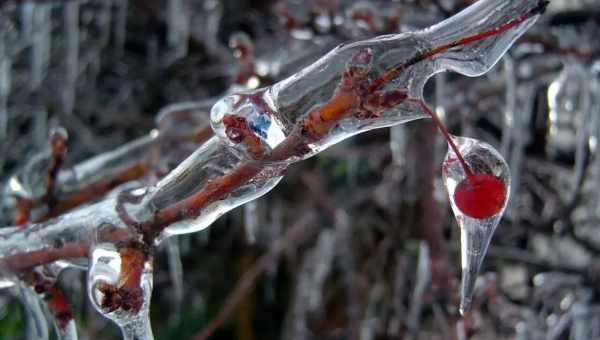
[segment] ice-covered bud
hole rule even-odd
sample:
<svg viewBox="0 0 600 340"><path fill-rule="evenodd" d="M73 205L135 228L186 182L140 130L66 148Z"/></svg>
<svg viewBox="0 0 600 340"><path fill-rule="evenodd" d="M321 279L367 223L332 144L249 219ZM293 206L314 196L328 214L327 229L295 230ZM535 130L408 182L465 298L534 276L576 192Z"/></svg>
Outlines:
<svg viewBox="0 0 600 340"><path fill-rule="evenodd" d="M66 151L67 146L68 134L65 128L59 126L51 130L49 138L53 156L63 156Z"/></svg>
<svg viewBox="0 0 600 340"><path fill-rule="evenodd" d="M99 313L116 323L121 329L126 339L151 339L151 330L149 320L149 309L152 290L152 260L145 250L133 243L124 245L118 250L115 244L107 243L99 243L94 246L91 252L91 261L88 273L88 294L93 306Z"/></svg>
<svg viewBox="0 0 600 340"><path fill-rule="evenodd" d="M281 143L285 138L284 129L282 125L276 118L273 110L263 98L264 91L260 90L252 93L236 94L223 98L214 105L211 111L211 125L216 135L225 143L252 159L262 159L269 155L272 149Z"/></svg>
<svg viewBox="0 0 600 340"><path fill-rule="evenodd" d="M253 59L254 55L254 44L249 36L244 32L235 32L230 36L229 41L229 47L232 49L234 57L241 60L248 60Z"/></svg>

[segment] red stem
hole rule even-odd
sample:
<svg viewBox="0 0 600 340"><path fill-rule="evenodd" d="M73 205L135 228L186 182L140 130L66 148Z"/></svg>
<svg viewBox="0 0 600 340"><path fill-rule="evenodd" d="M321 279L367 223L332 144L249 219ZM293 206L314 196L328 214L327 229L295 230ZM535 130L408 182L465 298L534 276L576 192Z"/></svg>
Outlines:
<svg viewBox="0 0 600 340"><path fill-rule="evenodd" d="M472 180L474 175L473 172L464 159L457 146L454 142L446 127L433 110L431 110L423 100L411 99L411 101L417 103L419 107L430 115L435 124L446 139L456 155L464 170L467 177L470 181Z"/></svg>
<svg viewBox="0 0 600 340"><path fill-rule="evenodd" d="M382 86L395 78L410 66L416 63L430 58L455 47L462 46L482 40L505 32L519 25L529 19L543 12L545 9L548 3L547 1L540 1L539 5L529 11L506 23L498 27L453 41L449 43L436 47L415 56L404 63L397 65L374 81L369 88L370 92L373 92Z"/></svg>

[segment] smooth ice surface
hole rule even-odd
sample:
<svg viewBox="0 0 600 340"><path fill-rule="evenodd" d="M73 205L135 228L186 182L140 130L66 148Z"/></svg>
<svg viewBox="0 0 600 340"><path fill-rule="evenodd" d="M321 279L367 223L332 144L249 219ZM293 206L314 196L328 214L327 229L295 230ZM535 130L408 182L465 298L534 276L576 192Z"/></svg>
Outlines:
<svg viewBox="0 0 600 340"><path fill-rule="evenodd" d="M208 227L221 215L268 192L281 180L284 170L289 164L315 155L330 146L359 133L378 128L396 125L428 116L415 102L422 99L423 86L432 75L449 69L469 76L481 75L489 70L519 36L533 24L537 16L533 16L496 36L481 38L482 32L491 32L539 5L537 0L512 1L500 0L483 0L444 22L419 32L389 35L341 45L299 72L269 87L227 96L214 105L211 114L211 125L216 134L158 183L135 191L133 200L120 204L120 194L41 224L34 224L26 231L19 231L0 237L0 254L4 256L43 249L61 248L66 242L91 241L88 292L92 303L99 312L119 325L126 339L152 339L148 316L152 283L152 268L150 260L145 264L140 287L145 295L140 312L117 310L106 312L102 307L103 292L98 288L99 283L120 284L122 259L116 243L96 239L102 226L111 225L141 237L136 228L124 228L124 216L141 225L160 231L155 243L173 235L195 232ZM475 277L501 213L487 220L478 220L462 215L458 212L457 219L463 232L463 307L467 308ZM312 304L321 304L322 285L331 270L334 255L335 234L324 233L302 271L308 288L298 298L303 313ZM164 131L159 127L158 132L79 166L69 176L65 171L58 176L62 186L105 175L100 169L119 169L130 161L132 154L145 152ZM501 178L508 188L510 182L504 161L486 145L465 140L458 142L473 170L489 172ZM33 90L40 86L45 76L49 46L43 44L42 35L49 34L48 21L38 13L44 4L34 7L32 31ZM191 25L191 34L203 36L209 50L218 50L214 23L220 21L221 5L216 1L204 1L207 16L203 25ZM86 83L95 85L100 65L100 51L91 49L81 62L86 71ZM446 185L451 195L464 175L456 162L446 161ZM110 30L111 5L101 4L105 14L99 20L99 47L106 46ZM166 211L166 225L153 225L153 218ZM71 37L70 59L75 59L76 39ZM473 43L454 44L468 37L477 37ZM64 95L67 109L72 104L68 95ZM327 29L328 22L321 21L321 29ZM75 14L65 20L72 25ZM324 259L330 259L320 266L314 265ZM120 6L118 11L122 17L126 12ZM209 29L199 33L198 26ZM295 321L307 321L305 315ZM123 37L124 25L118 33ZM149 42L149 46L158 46L156 42Z"/></svg>
<svg viewBox="0 0 600 340"><path fill-rule="evenodd" d="M365 85L380 90L402 89L413 99L421 99L424 84L435 73L450 70L469 76L478 76L490 70L504 54L514 41L534 23L537 16L533 16L500 34L453 48L444 49L428 57L421 57L441 46L449 46L460 39L496 29L539 5L538 0L520 1L489 0L478 2L457 15L426 30L411 33L387 35L339 46L303 70L267 88L227 96L216 104L211 113L211 122L216 134L226 143L255 158L267 157L271 150L282 144L284 140L300 128L307 116L319 114L341 118L323 136L308 143L308 149L301 155L295 155L279 160L293 162L313 156L332 145L359 133L373 129L391 126L426 117L419 107L408 101L401 101L389 107L377 107L375 116L365 117L364 108L370 94L358 93L353 87L362 80L348 76L347 70L358 70L369 74L370 79L386 79L379 83L371 82ZM389 70L397 68L403 71L389 75ZM372 55L372 60L367 61L364 55Z"/></svg>
<svg viewBox="0 0 600 340"><path fill-rule="evenodd" d="M140 287L143 293L143 303L139 311L127 311L120 308L113 311L106 311L102 306L104 295L98 288L100 284L113 284L118 286L121 275L121 265L122 259L120 253L115 248L113 244L101 243L94 246L91 252L91 263L88 272L88 277L87 288L89 297L95 309L102 315L111 320L120 327L123 333L123 338L127 340L131 339L148 340L154 339L150 325L149 316L150 299L152 291L152 265L151 261L146 261L141 277L141 283Z"/></svg>
<svg viewBox="0 0 600 340"><path fill-rule="evenodd" d="M139 206L132 207L142 221L153 213L185 198L200 190L211 181L226 175L238 167L246 163L245 159L233 153L225 146L219 142L218 138L213 137L158 183L144 198ZM261 196L268 192L282 179L280 165L274 165L265 167L248 182L238 187L228 194L215 201L209 202L198 212L189 214L189 217L172 224L163 231L162 235L157 241L158 243L167 236L189 233L201 230L211 225L216 219L232 209Z"/></svg>
<svg viewBox="0 0 600 340"><path fill-rule="evenodd" d="M492 237L507 205L510 191L510 171L508 165L498 151L488 144L471 138L455 137L453 139L472 172L476 174L488 174L500 179L506 188L506 200L498 213L488 218L479 219L468 216L460 210L456 203L455 192L460 183L468 179L454 152L449 150L443 164L443 180L449 195L452 209L461 231L461 263L462 271L461 294L461 314L469 309L477 276Z"/></svg>

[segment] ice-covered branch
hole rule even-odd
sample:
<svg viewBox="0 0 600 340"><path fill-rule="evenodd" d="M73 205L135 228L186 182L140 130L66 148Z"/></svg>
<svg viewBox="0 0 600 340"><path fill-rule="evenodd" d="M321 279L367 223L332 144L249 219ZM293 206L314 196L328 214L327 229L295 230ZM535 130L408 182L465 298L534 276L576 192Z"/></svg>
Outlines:
<svg viewBox="0 0 600 340"><path fill-rule="evenodd" d="M128 336L149 336L147 325L139 323L148 312L152 281L152 248L169 236L194 232L209 226L219 217L234 208L263 195L277 185L289 165L316 155L328 147L352 136L373 129L391 126L430 116L422 98L423 86L433 74L449 70L469 76L478 76L490 70L516 39L532 25L547 3L539 0L482 0L453 17L428 29L412 33L388 35L340 46L296 74L271 86L253 91L232 94L220 100L212 107L210 121L215 135L155 185L122 192L93 204L0 237L0 265L4 271L22 270L55 261L89 257L88 291L97 309L119 324ZM146 147L153 145L155 137L151 136L132 147L110 157L120 170L132 166L130 153L145 154ZM111 162L100 157L103 167ZM90 178L96 178L94 171L87 171ZM126 161L121 161L120 154L127 154ZM68 183L66 173L62 183Z"/></svg>

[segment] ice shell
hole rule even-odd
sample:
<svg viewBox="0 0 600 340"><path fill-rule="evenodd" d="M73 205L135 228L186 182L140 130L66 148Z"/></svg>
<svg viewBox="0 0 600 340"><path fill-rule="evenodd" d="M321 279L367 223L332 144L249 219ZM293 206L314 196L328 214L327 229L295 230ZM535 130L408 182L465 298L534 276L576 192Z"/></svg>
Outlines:
<svg viewBox="0 0 600 340"><path fill-rule="evenodd" d="M489 144L470 138L454 137L453 139L473 174L469 179L453 150L449 150L443 164L443 180L449 195L453 212L461 231L461 262L462 271L461 294L461 313L467 311L471 305L473 292L478 273L493 235L507 205L510 191L510 169L500 153ZM475 181L475 189L470 189L477 194L464 194L464 186L474 185L468 181ZM478 202L472 198L490 198L493 202ZM486 190L476 189L479 182L486 182ZM477 202L481 204L481 208L476 207Z"/></svg>

